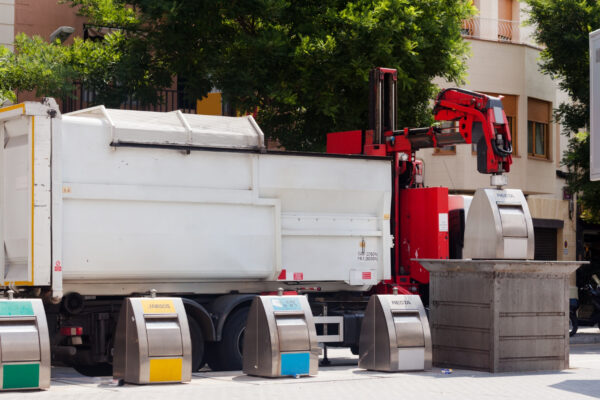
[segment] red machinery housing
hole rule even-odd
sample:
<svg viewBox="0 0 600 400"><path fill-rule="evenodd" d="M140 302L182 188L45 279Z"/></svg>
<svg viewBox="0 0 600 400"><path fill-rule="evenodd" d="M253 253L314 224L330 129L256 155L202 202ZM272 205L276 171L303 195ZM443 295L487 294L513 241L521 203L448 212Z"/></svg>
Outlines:
<svg viewBox="0 0 600 400"><path fill-rule="evenodd" d="M392 252L392 279L378 286L377 291L381 293L391 293L392 286L399 286L409 293L419 292L426 298L429 274L414 258L449 258L448 188L423 188L422 162L414 157L418 149L477 143L477 169L481 173L498 175L510 171L512 148L510 131L500 98L456 88L443 90L438 95L433 109L434 117L438 123L431 127L396 130L397 108L397 70L388 68L376 68L370 72L369 115L369 129L329 133L327 137L327 152L339 154L360 154L372 156L389 157L393 165L393 195L391 225L394 241Z"/></svg>

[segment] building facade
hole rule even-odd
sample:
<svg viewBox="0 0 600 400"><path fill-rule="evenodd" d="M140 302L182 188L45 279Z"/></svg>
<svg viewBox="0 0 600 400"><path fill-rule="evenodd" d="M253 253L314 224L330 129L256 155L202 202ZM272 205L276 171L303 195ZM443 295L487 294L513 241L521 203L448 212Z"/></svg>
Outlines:
<svg viewBox="0 0 600 400"><path fill-rule="evenodd" d="M78 36L82 37L85 23L85 18L77 15L75 10L66 4L61 4L56 0L0 0L0 44L13 50L13 44L15 37L18 33L24 33L30 36L37 35L47 40L49 39L51 33L61 26L70 26L75 28L75 33L64 43L71 43L73 37Z"/></svg>
<svg viewBox="0 0 600 400"><path fill-rule="evenodd" d="M481 0L473 2L479 10L478 15L463 23L463 35L470 45L472 54L468 61L468 75L466 84L462 88L502 97L513 140L513 162L508 178L508 187L521 189L525 193L534 222L536 241L536 258L548 260L575 260L577 252L576 235L576 216L573 201L564 189L563 168L560 163L567 140L561 133L561 126L553 121L552 110L567 99L567 95L559 90L557 84L539 70L539 58L541 49L532 39L533 27L522 24L527 18L526 5L515 0ZM426 186L448 186L451 193L472 194L477 188L490 186L489 176L477 173L475 145L461 145L438 149L422 149L416 155L425 165L424 178ZM439 80L440 87L449 87L449 83ZM576 287L571 294L576 297Z"/></svg>

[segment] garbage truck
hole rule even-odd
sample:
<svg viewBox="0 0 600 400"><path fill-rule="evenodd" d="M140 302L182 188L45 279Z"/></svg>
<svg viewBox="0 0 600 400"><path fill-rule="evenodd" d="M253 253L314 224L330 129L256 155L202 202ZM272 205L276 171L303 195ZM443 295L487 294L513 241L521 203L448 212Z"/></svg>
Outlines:
<svg viewBox="0 0 600 400"><path fill-rule="evenodd" d="M98 106L63 115L52 98L0 108L0 133L4 145L0 152L0 179L1 291L14 290L15 296L44 299L54 364L69 365L86 374L109 373L119 310L125 297L155 293L183 298L192 340L193 371L207 364L215 370L241 369L244 326L251 301L257 295L283 290L307 295L316 321L319 341L329 346L347 346L357 353L361 322L370 292L389 293L394 285L413 292L423 271L410 271L412 254L399 254L405 246L398 239L409 240L411 235L436 244L430 250L424 247L419 255L431 258L448 257L447 191L437 189L424 197L411 198L400 193L419 190L418 164L414 156L415 148L480 140L484 173L508 171L510 137L499 99L457 90L437 99L439 115L461 123L452 136L437 129L382 132L373 142L373 130L347 136L331 135L327 154L266 150L264 134L251 116L233 117L110 109ZM405 224L408 233L400 234L400 220L405 217L402 197L414 208L420 200L422 208L434 203L439 206L422 211L421 217ZM414 148L390 153L384 149L412 143ZM386 117L394 106L379 106L375 111ZM435 239L424 235L422 229L430 229Z"/></svg>

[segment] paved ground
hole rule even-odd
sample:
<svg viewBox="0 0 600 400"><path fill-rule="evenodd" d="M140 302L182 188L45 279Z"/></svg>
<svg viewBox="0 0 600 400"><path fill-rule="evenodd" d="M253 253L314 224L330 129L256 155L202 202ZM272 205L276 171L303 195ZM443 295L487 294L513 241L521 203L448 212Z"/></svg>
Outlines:
<svg viewBox="0 0 600 400"><path fill-rule="evenodd" d="M597 327L579 327L577 334L571 337L570 344L585 344L600 343L600 329Z"/></svg>
<svg viewBox="0 0 600 400"><path fill-rule="evenodd" d="M268 379L245 376L240 371L223 373L207 372L195 373L190 384L141 386L129 385L118 387L110 386L111 379L107 377L95 378L84 377L67 368L54 368L52 374L52 387L46 391L2 393L2 399L77 399L87 400L108 398L133 400L138 398L169 400L196 399L234 399L305 400L328 399L338 400L359 399L417 399L421 400L434 399L478 400L485 399L520 399L535 400L600 398L600 344L575 344L571 346L570 369L558 372L501 374L493 374L455 369L451 375L441 374L439 367L428 373L380 373L361 370L356 367L357 358L346 350L330 350L333 366L321 367L317 377ZM596 328L584 328L580 334L594 336L600 337L600 331Z"/></svg>

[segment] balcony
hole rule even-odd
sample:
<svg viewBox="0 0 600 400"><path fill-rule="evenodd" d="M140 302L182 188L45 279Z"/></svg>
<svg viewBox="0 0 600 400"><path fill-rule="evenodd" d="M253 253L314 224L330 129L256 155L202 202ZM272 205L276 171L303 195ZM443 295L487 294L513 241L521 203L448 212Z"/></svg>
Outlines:
<svg viewBox="0 0 600 400"><path fill-rule="evenodd" d="M466 38L472 38L490 40L494 40L503 42L520 43L519 36L519 21L516 21L488 18L475 17L468 20L463 20L461 29L462 35Z"/></svg>

